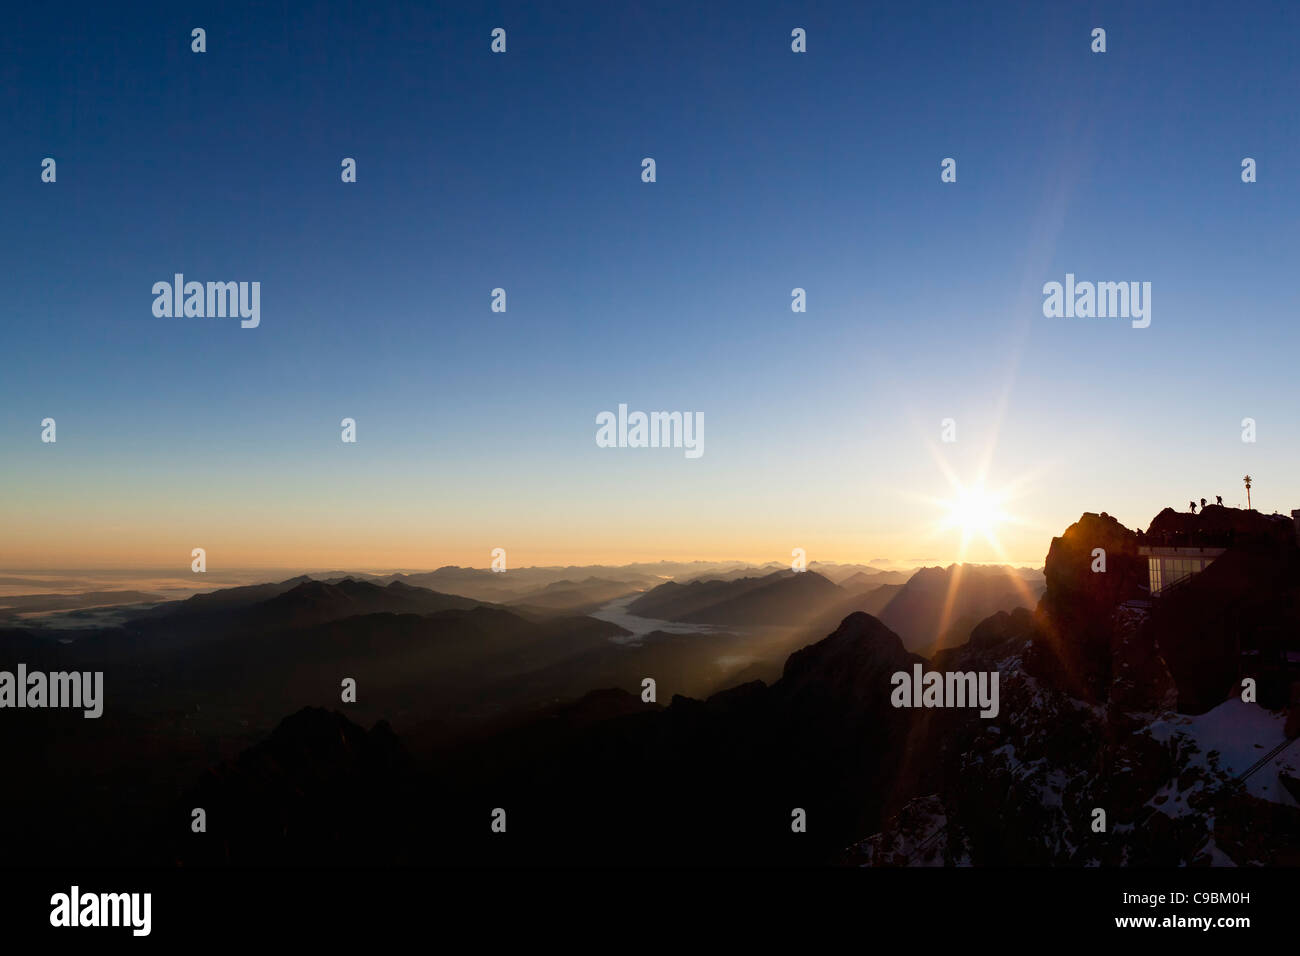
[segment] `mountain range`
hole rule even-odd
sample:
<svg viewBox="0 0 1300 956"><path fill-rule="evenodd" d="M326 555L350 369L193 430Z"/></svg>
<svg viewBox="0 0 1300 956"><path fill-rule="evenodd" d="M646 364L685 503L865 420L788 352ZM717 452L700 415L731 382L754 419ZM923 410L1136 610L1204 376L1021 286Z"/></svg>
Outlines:
<svg viewBox="0 0 1300 956"><path fill-rule="evenodd" d="M1300 553L1291 520L1207 509L1203 524L1163 513L1141 533L1104 514L1086 514L1051 542L1040 584L1025 570L951 565L873 587L875 575L851 569L836 583L817 571L657 577L627 604L675 627L642 634L571 610L625 591L633 583L599 575L560 574L526 583L508 604L418 587L409 578L301 577L165 603L102 629L0 628L1 666L21 659L29 668L102 670L108 697L103 719L88 721L50 710L9 711L0 726L0 753L25 779L5 794L10 859L122 864L569 863L1101 865L1300 862L1300 761L1286 746L1299 732ZM894 707L893 675L916 667L999 674L1002 707L992 720L969 710ZM1156 601L1148 594L1143 542L1226 535L1226 551L1201 573ZM494 841L486 813L504 806L512 838ZM193 807L208 809L209 831L200 837L188 828ZM1103 836L1091 826L1095 807L1111 821ZM342 681L356 681L356 702L341 700ZM1242 699L1243 677L1257 684L1257 701ZM83 793L98 793L96 814L86 814ZM808 819L806 833L790 828L796 810ZM1097 547L1108 555L1104 574L1093 567Z"/></svg>

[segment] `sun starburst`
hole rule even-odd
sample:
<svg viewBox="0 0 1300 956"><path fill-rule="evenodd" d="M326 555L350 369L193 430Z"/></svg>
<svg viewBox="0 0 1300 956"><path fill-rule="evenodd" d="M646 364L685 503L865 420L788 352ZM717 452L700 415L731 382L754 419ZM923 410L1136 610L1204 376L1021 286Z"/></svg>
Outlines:
<svg viewBox="0 0 1300 956"><path fill-rule="evenodd" d="M945 502L946 514L940 521L940 530L956 529L961 532L962 538L960 557L964 558L973 538L980 537L1001 557L1001 546L997 538L997 531L1000 525L1013 519L1004 509L1005 493L990 493L980 483L966 487L958 485L952 498Z"/></svg>

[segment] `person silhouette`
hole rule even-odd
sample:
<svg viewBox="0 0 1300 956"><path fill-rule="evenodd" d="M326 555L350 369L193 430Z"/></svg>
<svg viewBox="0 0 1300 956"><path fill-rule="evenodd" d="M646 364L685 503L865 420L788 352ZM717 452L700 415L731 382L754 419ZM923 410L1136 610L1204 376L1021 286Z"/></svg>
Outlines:
<svg viewBox="0 0 1300 956"><path fill-rule="evenodd" d="M1196 510L1196 502L1193 500L1189 501L1189 506L1191 513L1195 514Z"/></svg>
<svg viewBox="0 0 1300 956"><path fill-rule="evenodd" d="M1222 508L1223 503L1221 495L1216 495L1216 504Z"/></svg>
<svg viewBox="0 0 1300 956"><path fill-rule="evenodd" d="M1207 502L1203 496L1200 500L1201 509L1203 510L1205 509Z"/></svg>

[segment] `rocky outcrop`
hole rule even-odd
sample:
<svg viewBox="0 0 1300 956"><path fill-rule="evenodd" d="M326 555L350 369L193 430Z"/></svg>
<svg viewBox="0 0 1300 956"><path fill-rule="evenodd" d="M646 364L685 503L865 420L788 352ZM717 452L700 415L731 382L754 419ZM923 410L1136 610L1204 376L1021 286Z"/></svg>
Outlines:
<svg viewBox="0 0 1300 956"><path fill-rule="evenodd" d="M1257 511L1209 505L1198 512L1179 512L1166 507L1153 519L1144 536L1145 544L1178 546L1197 545L1223 547L1286 546L1295 544L1295 526L1291 518L1280 515L1265 515Z"/></svg>
<svg viewBox="0 0 1300 956"><path fill-rule="evenodd" d="M1017 608L1010 612L1001 611L983 620L971 632L969 642L970 649L976 651L985 651L1013 641L1022 641L1032 640L1038 632L1037 625L1033 614L1028 608Z"/></svg>
<svg viewBox="0 0 1300 956"><path fill-rule="evenodd" d="M1037 610L1040 631L1026 659L1027 669L1051 685L1089 702L1104 700L1112 679L1111 648L1115 611L1122 602L1140 597L1148 576L1145 560L1138 555L1138 535L1107 514L1086 513L1059 537L1053 538L1045 564L1046 588ZM1096 551L1104 552L1104 571Z"/></svg>
<svg viewBox="0 0 1300 956"><path fill-rule="evenodd" d="M1157 713L1176 708L1178 699L1177 686L1149 625L1149 613L1144 609L1119 606L1112 614L1112 637L1110 649L1112 681L1107 696L1108 704L1117 710Z"/></svg>
<svg viewBox="0 0 1300 956"><path fill-rule="evenodd" d="M1203 753L1190 737L1159 731L1156 717L1087 704L1028 675L1021 656L978 655L968 649L966 657L949 660L949 665L999 667L1002 686L1002 714L994 721L970 721L947 728L949 746L939 786L903 806L880 831L847 849L843 861L859 865L924 865L1159 866L1240 864L1291 865L1300 855L1300 810L1275 800L1265 801L1246 794L1234 774L1221 766L1216 752Z"/></svg>
<svg viewBox="0 0 1300 956"><path fill-rule="evenodd" d="M1191 546L1214 534L1227 550L1207 570L1155 602L1143 600L1147 561L1137 551L1142 537L1105 515L1086 514L1053 542L1046 563L1047 589L1033 617L1018 613L991 616L974 629L968 644L935 655L936 670L998 670L1002 689L1002 713L991 722L936 712L921 718L913 739L940 757L937 785L921 789L879 832L848 849L846 862L870 865L1290 865L1300 856L1300 812L1286 800L1300 795L1300 784L1283 772L1277 788L1248 793L1239 777L1248 767L1225 768L1219 753L1182 728L1192 719L1174 714L1201 714L1236 693L1243 666L1240 649L1254 649L1262 705L1275 709L1285 706L1290 693L1285 674L1285 651L1296 647L1299 568L1290 520L1212 507L1201 516L1161 512L1147 536L1167 545ZM1210 741L1222 740L1241 717L1226 709L1210 719ZM1095 565L1097 548L1105 550L1105 572ZM1284 730L1290 736L1299 725L1293 713Z"/></svg>

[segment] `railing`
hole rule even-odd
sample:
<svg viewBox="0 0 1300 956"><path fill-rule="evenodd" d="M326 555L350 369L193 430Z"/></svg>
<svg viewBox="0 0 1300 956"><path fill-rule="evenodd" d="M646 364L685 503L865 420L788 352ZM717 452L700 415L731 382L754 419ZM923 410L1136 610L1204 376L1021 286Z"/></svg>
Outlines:
<svg viewBox="0 0 1300 956"><path fill-rule="evenodd" d="M1177 532L1138 533L1138 545L1153 547L1206 548L1226 548L1232 545L1236 536L1234 530L1219 532L1203 532L1199 531Z"/></svg>
<svg viewBox="0 0 1300 956"><path fill-rule="evenodd" d="M1268 764L1284 750L1293 744L1297 738L1292 738L1284 741L1275 747L1257 761L1241 774L1238 779L1244 781Z"/></svg>
<svg viewBox="0 0 1300 956"><path fill-rule="evenodd" d="M1195 577L1198 572L1191 572L1166 585L1163 585L1160 590L1152 594L1152 598L1162 598L1174 591L1176 591L1184 587Z"/></svg>

